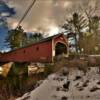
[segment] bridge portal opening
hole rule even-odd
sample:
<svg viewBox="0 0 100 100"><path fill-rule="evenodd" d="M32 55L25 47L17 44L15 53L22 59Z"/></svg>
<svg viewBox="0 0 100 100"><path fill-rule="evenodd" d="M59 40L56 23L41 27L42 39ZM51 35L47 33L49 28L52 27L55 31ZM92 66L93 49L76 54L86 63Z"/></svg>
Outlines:
<svg viewBox="0 0 100 100"><path fill-rule="evenodd" d="M65 44L58 42L55 47L55 55L57 56L63 54L67 54L67 46Z"/></svg>

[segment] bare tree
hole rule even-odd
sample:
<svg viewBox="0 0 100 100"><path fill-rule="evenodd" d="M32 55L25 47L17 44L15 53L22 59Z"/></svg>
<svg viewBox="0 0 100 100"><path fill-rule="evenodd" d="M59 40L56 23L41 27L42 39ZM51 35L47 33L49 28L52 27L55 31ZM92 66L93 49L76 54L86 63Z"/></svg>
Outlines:
<svg viewBox="0 0 100 100"><path fill-rule="evenodd" d="M96 48L100 41L100 18L98 14L98 13L100 10L100 2L99 0L95 0L95 2L92 0L87 0L83 2L81 3L83 4L77 5L78 6L73 8L75 8L72 12L72 9L67 12L71 11L69 12L71 12L69 16L66 18L66 22L63 27L64 28L67 30L75 32L79 37L78 41L77 43L80 49L81 52L82 47L85 51L85 53L93 53L93 49L95 51L94 49ZM89 45L86 43L90 43L90 45ZM73 15L72 13L73 11Z"/></svg>

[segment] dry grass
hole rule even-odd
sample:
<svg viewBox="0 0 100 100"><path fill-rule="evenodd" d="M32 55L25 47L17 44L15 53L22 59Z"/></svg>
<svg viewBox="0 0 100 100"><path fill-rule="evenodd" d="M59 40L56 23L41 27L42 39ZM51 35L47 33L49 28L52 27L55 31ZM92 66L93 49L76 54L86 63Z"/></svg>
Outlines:
<svg viewBox="0 0 100 100"><path fill-rule="evenodd" d="M84 56L78 55L80 56L76 56L69 58L61 58L56 60L54 64L55 68L54 66L55 69L53 70L56 71L63 67L71 68L75 68L75 67L85 70L87 70L88 67L98 67L96 66L100 67L100 56Z"/></svg>
<svg viewBox="0 0 100 100"><path fill-rule="evenodd" d="M7 78L4 78L0 80L0 100L13 100L18 97L23 95L24 93L32 91L35 87L37 82L38 81L42 79L44 79L44 77L40 75L36 75L32 76L27 77L29 78L22 77L24 78L20 77L18 79L18 75L17 78L15 77L10 78L12 77L8 78L10 77Z"/></svg>
<svg viewBox="0 0 100 100"><path fill-rule="evenodd" d="M18 78L18 76L16 77L12 77L4 78L0 80L0 100L13 100L17 97L21 96L25 93L30 91L34 89L37 82L37 81L42 79L43 80L48 75L52 72L57 72L64 67L71 68L79 68L83 70L84 70L84 72L86 71L89 66L90 68L89 64L90 62L90 66L91 65L96 63L92 61L94 61L96 61L92 59L91 61L90 57L89 60L85 59L81 59L75 58L71 59L65 58L60 58L62 59L57 59L57 61L56 61L52 64L47 64L46 67L45 71L47 71L43 74L44 73L40 74L36 74L32 75L27 78L24 76L22 76ZM99 61L98 59L98 63L100 63ZM52 66L52 70L51 68Z"/></svg>

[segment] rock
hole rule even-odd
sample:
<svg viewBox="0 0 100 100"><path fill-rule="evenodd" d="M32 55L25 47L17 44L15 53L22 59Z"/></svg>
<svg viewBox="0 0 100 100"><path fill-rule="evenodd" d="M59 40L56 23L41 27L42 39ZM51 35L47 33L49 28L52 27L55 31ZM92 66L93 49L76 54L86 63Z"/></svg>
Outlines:
<svg viewBox="0 0 100 100"><path fill-rule="evenodd" d="M69 73L68 69L65 67L64 67L62 71L63 76L67 76Z"/></svg>
<svg viewBox="0 0 100 100"><path fill-rule="evenodd" d="M99 88L95 86L96 87L91 88L90 91L90 92L94 92L98 90L100 90L100 88Z"/></svg>
<svg viewBox="0 0 100 100"><path fill-rule="evenodd" d="M83 87L87 87L89 82L89 80L85 81L87 82L84 82Z"/></svg>
<svg viewBox="0 0 100 100"><path fill-rule="evenodd" d="M56 91L60 91L60 87L58 87L57 86Z"/></svg>
<svg viewBox="0 0 100 100"><path fill-rule="evenodd" d="M100 81L96 83L98 84L99 85L100 85Z"/></svg>
<svg viewBox="0 0 100 100"><path fill-rule="evenodd" d="M69 99L65 96L64 96L60 99L63 100L67 100Z"/></svg>
<svg viewBox="0 0 100 100"><path fill-rule="evenodd" d="M81 76L76 76L75 80L74 81L78 80L82 78Z"/></svg>
<svg viewBox="0 0 100 100"><path fill-rule="evenodd" d="M69 90L70 81L67 81L67 83L63 84L63 88L64 88Z"/></svg>
<svg viewBox="0 0 100 100"><path fill-rule="evenodd" d="M77 90L82 91L84 90L83 87L81 87Z"/></svg>

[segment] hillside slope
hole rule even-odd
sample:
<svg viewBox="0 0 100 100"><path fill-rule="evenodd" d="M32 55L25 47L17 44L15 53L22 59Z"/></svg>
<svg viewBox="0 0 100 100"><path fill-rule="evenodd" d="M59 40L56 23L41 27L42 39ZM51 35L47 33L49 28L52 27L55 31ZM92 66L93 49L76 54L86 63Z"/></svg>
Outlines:
<svg viewBox="0 0 100 100"><path fill-rule="evenodd" d="M21 97L15 100L100 100L100 77L99 68L97 67L91 67L89 68L88 68L86 72L83 71L77 68L64 68L58 72L53 74L49 75L47 79L45 79L41 85L34 90L28 93L27 93Z"/></svg>

